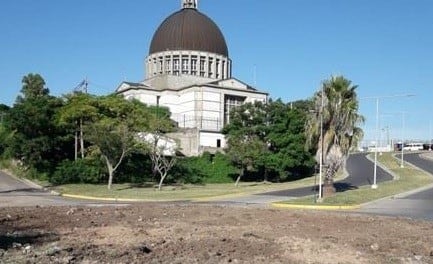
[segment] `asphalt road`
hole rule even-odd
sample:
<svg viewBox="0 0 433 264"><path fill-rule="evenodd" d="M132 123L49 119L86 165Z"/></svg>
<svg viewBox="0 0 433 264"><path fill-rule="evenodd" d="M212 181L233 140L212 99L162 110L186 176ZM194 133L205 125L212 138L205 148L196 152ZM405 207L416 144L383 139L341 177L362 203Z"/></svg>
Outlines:
<svg viewBox="0 0 433 264"><path fill-rule="evenodd" d="M418 190L404 194L399 195L393 198L388 198L372 202L364 206L358 212L395 216L409 217L412 218L433 221L433 186L427 186L422 190ZM433 175L433 160L431 160L420 157L420 154L413 153L404 155L405 161L410 163L423 170Z"/></svg>
<svg viewBox="0 0 433 264"><path fill-rule="evenodd" d="M72 201L67 201L44 190L35 185L26 182L15 178L7 174L0 171L0 207L17 206L44 206L61 205L65 205L72 204Z"/></svg>
<svg viewBox="0 0 433 264"><path fill-rule="evenodd" d="M117 203L97 202L73 199L70 199L52 194L52 193L42 189L38 186L29 182L15 178L5 173L0 171L0 207L40 206L73 206L82 205L93 206L116 205L126 205L121 203Z"/></svg>
<svg viewBox="0 0 433 264"><path fill-rule="evenodd" d="M357 153L349 156L346 164L346 168L349 175L344 179L340 181L335 182L334 186L338 192L342 192L359 188L361 186L372 185L374 181L374 163L367 159L368 154L364 153ZM294 197L301 197L316 194L318 186L313 186L311 187L307 187L295 189L271 192L265 193L259 195L284 196L289 198ZM377 170L376 179L377 183L394 179L391 175L377 165Z"/></svg>

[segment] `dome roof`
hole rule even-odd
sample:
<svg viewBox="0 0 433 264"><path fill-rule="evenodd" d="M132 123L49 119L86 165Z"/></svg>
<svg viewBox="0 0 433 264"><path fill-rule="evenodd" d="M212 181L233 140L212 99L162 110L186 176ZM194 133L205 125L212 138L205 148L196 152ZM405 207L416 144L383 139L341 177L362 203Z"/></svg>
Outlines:
<svg viewBox="0 0 433 264"><path fill-rule="evenodd" d="M149 54L170 50L189 50L210 52L223 55L228 57L228 48L222 33L218 27L210 18L193 8L184 8L165 19L155 33L152 39L149 51Z"/></svg>

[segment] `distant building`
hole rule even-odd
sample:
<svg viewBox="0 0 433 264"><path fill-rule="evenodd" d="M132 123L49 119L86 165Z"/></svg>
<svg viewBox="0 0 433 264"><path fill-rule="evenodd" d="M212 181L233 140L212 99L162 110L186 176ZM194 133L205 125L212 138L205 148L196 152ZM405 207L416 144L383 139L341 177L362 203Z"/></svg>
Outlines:
<svg viewBox="0 0 433 264"><path fill-rule="evenodd" d="M145 80L141 82L122 82L115 92L123 95L127 98L135 98L149 105L156 105L168 107L171 112L171 117L178 125L180 132L172 134L180 143L181 150L186 156L198 155L205 151L215 151L226 146L224 136L221 132L222 127L230 121L230 112L236 107L244 103L258 101L267 102L268 93L260 91L232 76L232 62L229 57L228 48L224 36L216 24L208 17L198 10L198 0L182 0L180 10L167 17L155 32L150 45L149 54L145 60L146 70Z"/></svg>

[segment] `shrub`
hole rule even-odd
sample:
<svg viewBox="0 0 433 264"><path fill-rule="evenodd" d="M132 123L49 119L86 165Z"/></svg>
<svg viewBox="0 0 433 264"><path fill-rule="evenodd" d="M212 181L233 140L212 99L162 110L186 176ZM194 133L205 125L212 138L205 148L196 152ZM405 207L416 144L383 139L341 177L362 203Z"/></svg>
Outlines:
<svg viewBox="0 0 433 264"><path fill-rule="evenodd" d="M233 177L237 172L236 168L231 164L227 156L223 154L219 153L213 154L208 153L204 153L201 157L192 157L183 159L179 161L180 165L184 168L184 179L189 181L191 183L197 182L198 178L204 183L229 183L233 182Z"/></svg>
<svg viewBox="0 0 433 264"><path fill-rule="evenodd" d="M145 183L152 180L152 167L150 158L146 155L141 153L133 153L129 155L119 167L115 174L113 181L117 183L129 183L138 184Z"/></svg>
<svg viewBox="0 0 433 264"><path fill-rule="evenodd" d="M49 179L50 182L57 185L71 183L99 183L103 181L105 177L105 174L103 168L98 160L86 159L80 159L75 161L65 160L60 163L56 168L55 172L51 176Z"/></svg>

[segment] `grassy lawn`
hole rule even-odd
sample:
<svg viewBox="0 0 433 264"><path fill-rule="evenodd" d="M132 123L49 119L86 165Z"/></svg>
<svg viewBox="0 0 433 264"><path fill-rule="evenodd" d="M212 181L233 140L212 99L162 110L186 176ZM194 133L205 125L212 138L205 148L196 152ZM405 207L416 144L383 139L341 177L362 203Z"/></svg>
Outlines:
<svg viewBox="0 0 433 264"><path fill-rule="evenodd" d="M400 168L400 161L392 157L392 153L385 153L378 157L378 161L397 176L395 180L378 184L378 190L371 189L371 186L365 186L358 189L337 193L335 196L324 199L321 205L356 205L386 197L392 196L401 193L415 189L420 188L433 183L433 177L425 172L406 164L405 168ZM315 205L311 196L285 202L283 203L292 204Z"/></svg>
<svg viewBox="0 0 433 264"><path fill-rule="evenodd" d="M296 188L300 183L282 183L278 184L274 183L240 183L239 187L235 187L233 183L228 184L185 185L175 186L164 186L160 192L154 187L148 187L136 186L129 184L114 184L111 190L108 190L106 185L76 184L69 184L56 187L55 190L61 193L77 195L89 196L107 198L121 198L132 199L155 200L186 200L203 199L215 197L220 197L228 195L238 195L258 193L289 188Z"/></svg>
<svg viewBox="0 0 433 264"><path fill-rule="evenodd" d="M110 191L105 184L96 185L88 184L70 184L58 186L51 189L60 193L65 194L88 196L104 198L130 199L157 200L186 200L215 199L227 196L232 196L259 193L278 190L298 188L313 185L317 179L313 176L296 181L283 183L256 182L244 183L240 183L239 187L235 187L234 183L220 184L190 185L164 186L160 192L153 185L147 186L139 186L131 184L114 184ZM339 173L339 178L343 177L343 173Z"/></svg>
<svg viewBox="0 0 433 264"><path fill-rule="evenodd" d="M129 184L114 184L112 190L108 190L105 184L96 185L88 184L70 184L50 188L63 194L68 194L104 198L127 199L138 199L151 201L190 200L209 200L232 196L236 196L288 189L310 186L317 183L317 178L313 176L296 181L283 183L270 183L266 182L242 183L236 188L233 183L223 184L188 185L164 186L162 190L158 191L153 184L146 186L140 186ZM399 160L393 158L391 153L385 153L378 157L378 161L396 175L396 180L391 181L378 184L379 188L374 190L369 186L365 186L358 189L346 191L325 199L320 205L355 205L390 196L425 186L433 183L433 177L426 173L407 164L406 168L400 168ZM283 202L288 204L317 205L314 201L313 197L310 196ZM344 178L344 173L338 173L336 180ZM41 182L42 186L47 183Z"/></svg>

